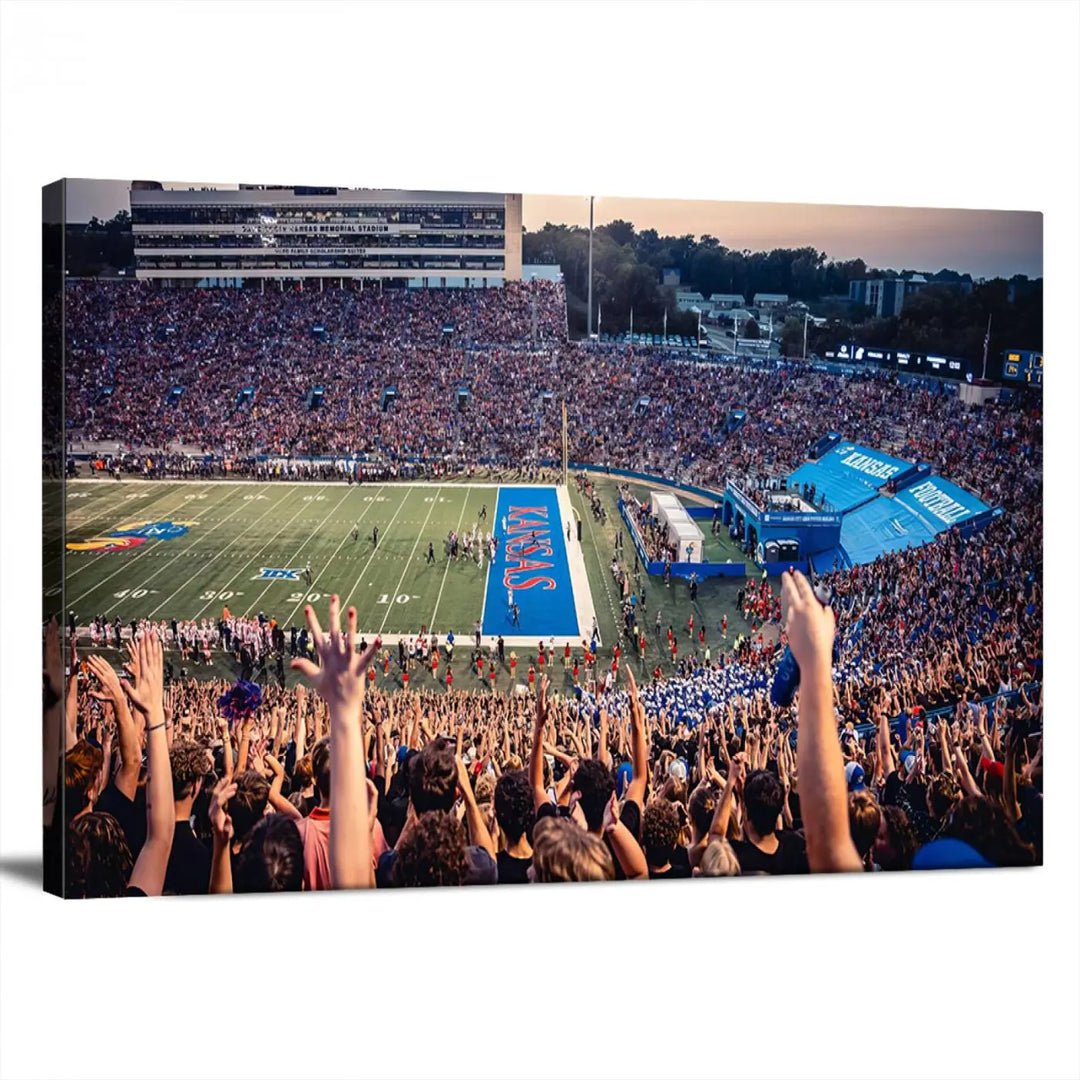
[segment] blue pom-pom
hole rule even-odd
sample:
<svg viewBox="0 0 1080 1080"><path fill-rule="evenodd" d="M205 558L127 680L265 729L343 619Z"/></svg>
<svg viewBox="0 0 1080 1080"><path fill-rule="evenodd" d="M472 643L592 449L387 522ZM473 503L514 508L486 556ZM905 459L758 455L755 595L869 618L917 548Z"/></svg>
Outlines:
<svg viewBox="0 0 1080 1080"><path fill-rule="evenodd" d="M245 720L257 710L261 703L261 689L256 683L240 680L217 701L221 715L233 722L237 722Z"/></svg>

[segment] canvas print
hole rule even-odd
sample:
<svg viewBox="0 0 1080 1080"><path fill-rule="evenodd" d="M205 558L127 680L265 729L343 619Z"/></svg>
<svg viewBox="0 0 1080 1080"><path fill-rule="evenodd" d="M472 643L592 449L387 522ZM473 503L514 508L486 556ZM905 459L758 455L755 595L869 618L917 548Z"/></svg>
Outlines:
<svg viewBox="0 0 1080 1080"><path fill-rule="evenodd" d="M663 879L1032 866L1042 863L1042 215L1029 212L737 203L234 183L62 180L43 191L44 579L43 830L47 889L71 898Z"/></svg>

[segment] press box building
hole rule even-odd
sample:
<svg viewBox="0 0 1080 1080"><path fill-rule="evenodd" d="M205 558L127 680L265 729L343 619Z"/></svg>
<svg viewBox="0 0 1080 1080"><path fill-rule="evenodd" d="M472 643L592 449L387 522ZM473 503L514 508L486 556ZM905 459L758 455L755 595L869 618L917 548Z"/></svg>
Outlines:
<svg viewBox="0 0 1080 1080"><path fill-rule="evenodd" d="M158 184L136 182L130 194L137 277L172 286L239 285L257 279L343 283L347 279L397 282L419 287L488 287L522 279L522 198L520 194L462 193L310 187L241 186L235 189L165 190Z"/></svg>

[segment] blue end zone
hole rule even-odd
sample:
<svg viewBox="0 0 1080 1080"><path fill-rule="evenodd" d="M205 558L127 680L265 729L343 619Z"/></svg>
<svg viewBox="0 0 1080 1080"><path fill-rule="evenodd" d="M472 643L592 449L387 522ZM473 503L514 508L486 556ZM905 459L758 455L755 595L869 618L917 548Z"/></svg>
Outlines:
<svg viewBox="0 0 1080 1080"><path fill-rule="evenodd" d="M504 487L499 490L494 522L502 541L488 574L482 630L485 635L577 637L579 629L568 564L565 531L555 487ZM519 608L520 626L514 626L508 605L508 588L513 588L513 597ZM506 530L501 524L506 517Z"/></svg>

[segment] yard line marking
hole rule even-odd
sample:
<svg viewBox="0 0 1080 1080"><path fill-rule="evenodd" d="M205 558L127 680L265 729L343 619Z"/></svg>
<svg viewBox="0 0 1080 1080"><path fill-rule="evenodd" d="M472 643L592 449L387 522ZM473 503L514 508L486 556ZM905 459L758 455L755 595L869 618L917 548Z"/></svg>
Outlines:
<svg viewBox="0 0 1080 1080"><path fill-rule="evenodd" d="M241 533L228 542L218 553L212 556L203 552L184 552L196 558L208 558L210 563L214 561L245 534ZM200 534L193 547L246 507L242 502L232 513L223 518L215 525L204 533ZM174 560L171 559L148 577L137 587L142 588L159 575L172 567ZM257 524L268 513L282 503L288 496L286 495L266 509L253 524ZM195 571L180 588L186 587L204 569L202 567ZM119 601L106 610L105 615L109 614L119 605ZM159 604L154 610L155 613L163 605ZM176 595L175 591L169 598Z"/></svg>
<svg viewBox="0 0 1080 1080"><path fill-rule="evenodd" d="M442 489L441 484L436 491L423 524L418 532L411 552L393 593L390 597L390 602L379 629L380 635L393 608L394 603L406 575L411 568L411 563L414 556L424 530L437 503L439 493Z"/></svg>
<svg viewBox="0 0 1080 1080"><path fill-rule="evenodd" d="M314 587L343 546L346 540L351 534L351 529L341 541L326 563L314 578L310 586L304 591L304 595ZM353 522L343 522L347 525L352 525L358 528L365 515L375 504L374 498L365 505L359 517ZM283 626L290 624L297 610L305 600L301 599L294 607L282 624ZM381 485L380 490L386 485Z"/></svg>
<svg viewBox="0 0 1080 1080"><path fill-rule="evenodd" d="M85 560L79 559L79 565L72 570L68 571L67 567L68 559L73 553L68 553L65 545L61 553L65 555L65 573L64 578L66 582L86 569L94 565L111 554L114 555L118 553L110 552L106 551ZM138 552L130 558L125 560L127 566L129 566L144 554L160 545L164 541L158 541L153 544L148 546L145 551ZM187 500L186 495L179 506L177 506L174 511L168 511L170 515L183 509L184 504ZM66 545L67 540L66 535L62 539ZM212 506L218 506L217 502L209 504ZM209 486L202 493L209 491ZM65 527L65 533L67 533L66 525ZM171 493L166 493L166 496ZM109 576L115 576L115 574Z"/></svg>
<svg viewBox="0 0 1080 1080"><path fill-rule="evenodd" d="M302 501L300 506L289 520L283 524L275 534L267 541L250 557L245 556L245 561L241 566L226 583L223 589L214 591L218 593L224 591L240 577L241 572L257 560L259 555L287 528L304 509L304 505ZM192 616L192 620L198 619L202 613L213 601L212 599L205 602L201 608ZM181 586L166 600L162 602L162 606L190 583L190 579ZM156 613L157 608L154 612L150 612L151 616ZM228 549L229 544L221 553Z"/></svg>
<svg viewBox="0 0 1080 1080"><path fill-rule="evenodd" d="M295 553L288 559L290 563L298 559L304 549L315 537L322 526L337 510L349 496L351 492L351 486L346 491L339 503L334 506L302 543ZM257 605L271 587L272 583L267 585L249 605L243 614L246 618L252 610L257 610Z"/></svg>
<svg viewBox="0 0 1080 1080"><path fill-rule="evenodd" d="M375 548L342 605L340 605L347 610L352 594L360 583L378 552L378 548ZM408 499L408 492L405 497L401 502L387 526L384 535L388 534L391 527L404 506Z"/></svg>
<svg viewBox="0 0 1080 1080"><path fill-rule="evenodd" d="M435 633L436 617L441 600L450 564L450 556L447 552L446 559L446 565L438 594L434 611L428 624L434 634ZM461 523L464 517L468 502L468 493L466 493L458 523L454 530L455 534L460 534Z"/></svg>
<svg viewBox="0 0 1080 1080"><path fill-rule="evenodd" d="M117 570L103 578L87 591L74 600L67 601L67 606L71 608L95 592L104 584L119 574L130 570L132 565L153 552L164 543L169 542L165 540L159 540L151 544L141 546L137 552L129 558L122 552L107 552L103 553L90 562L65 575L65 594L68 579L104 558L110 554L122 563ZM199 539L207 534L201 533ZM206 532L213 532L212 528Z"/></svg>

